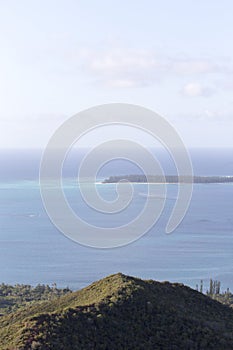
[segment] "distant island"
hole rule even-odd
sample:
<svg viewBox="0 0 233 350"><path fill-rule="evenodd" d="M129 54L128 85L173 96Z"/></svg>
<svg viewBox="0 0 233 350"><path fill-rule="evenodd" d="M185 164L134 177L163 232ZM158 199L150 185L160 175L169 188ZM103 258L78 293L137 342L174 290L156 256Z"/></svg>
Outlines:
<svg viewBox="0 0 233 350"><path fill-rule="evenodd" d="M165 178L165 183L191 183L189 182L198 183L233 183L233 176L193 176L193 179L189 176L166 175ZM120 182L118 181L124 182L143 183L164 183L164 179L162 176L158 175L151 175L147 176L143 175L132 174L130 175L121 175L111 176L103 180L102 183L115 183Z"/></svg>

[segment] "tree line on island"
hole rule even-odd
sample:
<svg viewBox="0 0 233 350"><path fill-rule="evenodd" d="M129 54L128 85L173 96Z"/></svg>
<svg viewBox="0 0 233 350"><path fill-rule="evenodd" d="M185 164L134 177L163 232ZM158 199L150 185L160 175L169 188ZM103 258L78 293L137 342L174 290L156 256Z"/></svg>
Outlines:
<svg viewBox="0 0 233 350"><path fill-rule="evenodd" d="M26 305L37 301L48 300L52 300L58 297L71 293L71 291L68 287L66 288L58 288L55 282L50 287L49 285L39 284L35 286L21 284L17 284L13 286L5 283L0 283L0 315L2 315L15 311L19 308Z"/></svg>
<svg viewBox="0 0 233 350"><path fill-rule="evenodd" d="M112 183L123 182L146 183L182 183L232 183L233 181L233 176L193 176L193 177L182 175L184 176L170 175L163 176L159 175L147 175L135 174L131 174L129 175L119 175L111 176L103 180L102 183Z"/></svg>

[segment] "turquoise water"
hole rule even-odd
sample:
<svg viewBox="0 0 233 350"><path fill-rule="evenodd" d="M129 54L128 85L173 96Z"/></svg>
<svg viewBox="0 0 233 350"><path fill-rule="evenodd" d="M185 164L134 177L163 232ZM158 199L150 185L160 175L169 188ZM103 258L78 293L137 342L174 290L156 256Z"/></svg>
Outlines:
<svg viewBox="0 0 233 350"><path fill-rule="evenodd" d="M120 271L124 273L141 277L162 280L179 281L194 287L202 278L207 288L209 278L215 278L220 280L224 289L228 287L233 291L233 217L232 213L233 203L233 184L195 184L192 201L188 212L183 221L173 234L165 235L164 230L177 194L176 185L168 185L168 197L164 211L159 221L147 234L137 241L125 247L106 250L100 250L84 247L69 240L56 229L50 221L43 207L37 181L21 181L1 181L0 189L0 282L11 283L26 283L30 284L45 283L50 284L56 282L59 287L69 286L74 289L82 287L103 276ZM95 224L101 226L103 218L90 210L81 199L79 190L75 184L67 183L65 187L65 192L74 209L86 220L91 220ZM137 214L146 199L138 194L146 191L146 185L136 184L133 204L130 210L130 214L117 216L113 219L104 221L105 226L116 226L127 221L129 217ZM114 185L100 185L98 189L106 199L115 195Z"/></svg>

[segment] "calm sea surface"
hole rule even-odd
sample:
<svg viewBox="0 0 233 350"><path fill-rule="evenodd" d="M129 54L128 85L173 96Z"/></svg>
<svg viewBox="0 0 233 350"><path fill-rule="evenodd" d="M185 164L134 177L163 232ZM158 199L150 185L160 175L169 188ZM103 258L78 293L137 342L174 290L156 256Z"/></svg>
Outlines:
<svg viewBox="0 0 233 350"><path fill-rule="evenodd" d="M139 277L182 282L193 287L203 279L207 288L209 278L214 278L221 281L223 290L229 287L233 291L233 184L195 184L191 204L187 214L178 228L170 236L164 233L165 227L177 196L177 185L168 185L168 196L164 210L157 224L145 235L137 241L125 247L106 250L100 250L84 247L71 241L64 236L53 226L44 209L42 204L38 182L38 168L39 154L23 153L20 157L14 153L5 152L0 155L1 164L0 189L0 282L33 284L42 283L50 284L56 282L58 286L63 287L68 286L73 289L77 289L86 285L95 280L112 273L121 272ZM135 184L133 203L127 214L117 215L109 220L105 220L96 213L90 211L81 198L78 186L73 180L66 180L64 190L70 203L82 218L98 226L112 227L124 223L139 212L145 200L141 193L146 193L146 184ZM219 153L206 151L205 155L193 153L194 171L196 175L233 175L232 151L226 150ZM103 197L110 199L115 197L115 184L98 184L98 189ZM105 169L101 176L124 173L135 169L120 168L119 164L114 165L111 170Z"/></svg>

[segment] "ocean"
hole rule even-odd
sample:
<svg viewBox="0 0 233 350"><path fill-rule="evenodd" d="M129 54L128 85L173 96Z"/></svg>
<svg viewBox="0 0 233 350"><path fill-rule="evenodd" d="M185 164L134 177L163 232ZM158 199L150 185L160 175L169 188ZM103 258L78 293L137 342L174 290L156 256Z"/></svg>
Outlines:
<svg viewBox="0 0 233 350"><path fill-rule="evenodd" d="M221 280L222 291L229 287L233 292L233 184L194 184L192 199L187 213L179 227L170 235L165 235L165 228L177 194L177 185L171 184L167 185L168 194L165 207L160 218L153 228L137 241L121 248L105 249L96 249L83 246L68 239L54 227L43 206L41 198L38 177L41 151L24 150L1 151L0 156L1 167L0 182L0 283L49 284L55 283L60 287L68 287L75 290L109 274L120 272L146 279L165 280L184 283L194 288L203 279L204 289L208 288L209 278ZM126 223L130 217L138 214L145 198L139 194L147 192L147 184L134 184L134 201L127 215L123 213L108 220L85 206L80 195L79 187L75 180L78 165L85 152L75 158L73 154L67 161L67 167L64 171L64 191L72 206L84 220L88 220L98 226L111 227ZM195 175L233 175L233 150L199 150L190 150ZM98 181L111 175L132 174L140 170L125 160L118 160L105 166L99 173ZM98 183L97 186L101 196L110 199L115 197L115 185ZM160 152L158 156L166 174L174 174L174 165L169 157Z"/></svg>

